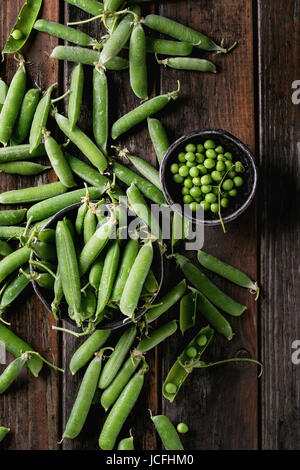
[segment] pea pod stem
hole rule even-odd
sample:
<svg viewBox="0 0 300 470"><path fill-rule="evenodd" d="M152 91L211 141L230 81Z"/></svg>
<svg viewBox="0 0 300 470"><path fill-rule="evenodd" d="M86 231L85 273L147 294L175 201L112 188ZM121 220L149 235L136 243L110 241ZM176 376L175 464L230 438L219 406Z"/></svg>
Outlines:
<svg viewBox="0 0 300 470"><path fill-rule="evenodd" d="M259 366L260 366L260 371L258 376L259 378L262 376L264 367L262 363L254 359L250 358L231 358L227 359L214 362L207 363L202 361L196 362L193 364L193 368L198 368L200 369L212 367L225 364L227 363L236 362L246 362L255 364Z"/></svg>

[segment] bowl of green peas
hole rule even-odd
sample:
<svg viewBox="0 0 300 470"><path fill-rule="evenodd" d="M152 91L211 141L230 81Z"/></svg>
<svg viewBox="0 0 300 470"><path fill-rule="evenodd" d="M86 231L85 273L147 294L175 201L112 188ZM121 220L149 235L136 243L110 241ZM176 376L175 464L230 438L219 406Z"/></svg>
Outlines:
<svg viewBox="0 0 300 470"><path fill-rule="evenodd" d="M163 159L160 169L160 181L166 201L175 212L183 211L183 207L189 209L184 211L184 216L193 222L210 226L223 225L237 218L247 209L254 197L257 185L257 170L253 156L249 149L237 138L225 131L217 129L210 129L206 130L200 130L181 137L170 146Z"/></svg>

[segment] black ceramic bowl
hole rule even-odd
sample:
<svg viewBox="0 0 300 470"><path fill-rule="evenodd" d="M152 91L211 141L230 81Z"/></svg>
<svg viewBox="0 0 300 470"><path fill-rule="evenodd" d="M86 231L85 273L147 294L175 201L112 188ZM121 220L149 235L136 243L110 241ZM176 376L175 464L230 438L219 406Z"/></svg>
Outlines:
<svg viewBox="0 0 300 470"><path fill-rule="evenodd" d="M167 151L160 166L160 180L164 195L167 202L173 210L179 213L178 204L183 206L181 192L182 186L174 182L170 171L170 167L172 163L178 162L177 158L179 153L184 151L185 146L189 143L199 144L208 139L213 139L217 144L223 146L228 151L232 153L234 161L241 161L245 169L245 173L243 173L244 185L240 189L237 197L230 200L230 204L228 208L222 210L223 223L227 223L237 218L247 209L254 197L257 184L257 170L253 155L245 145L238 139L224 130L207 129L209 130L200 130L184 136L179 139L172 144ZM185 214L185 217L193 222L210 226L214 226L222 224L217 215L213 214L208 211L204 213L204 218L197 218L190 214Z"/></svg>
<svg viewBox="0 0 300 470"><path fill-rule="evenodd" d="M153 244L154 253L153 262L151 268L159 284L159 288L149 303L153 303L159 293L163 280L163 255L158 242L156 240ZM55 228L58 221L63 219L66 215L73 223L75 220L77 211L81 203L76 203L58 212L42 229L51 228ZM116 310L116 319L112 321L107 319L100 323L97 327L97 329L105 329L114 330L127 325L132 322L130 318L127 319L126 317ZM32 281L34 291L48 311L52 314L51 307L51 303L53 300L53 292L49 290L40 287L36 282ZM61 303L60 318L74 326L76 326L74 321L72 321L68 315L67 303ZM141 318L146 313L147 309L140 309L137 313L135 317L136 320ZM37 259L34 253L32 251L31 259L35 260ZM31 272L34 272L34 267L31 263L30 268Z"/></svg>

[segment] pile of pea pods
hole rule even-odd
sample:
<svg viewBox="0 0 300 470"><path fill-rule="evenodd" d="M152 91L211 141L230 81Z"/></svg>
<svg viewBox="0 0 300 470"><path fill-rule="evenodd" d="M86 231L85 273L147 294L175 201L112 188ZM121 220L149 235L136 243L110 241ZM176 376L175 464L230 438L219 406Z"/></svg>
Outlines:
<svg viewBox="0 0 300 470"><path fill-rule="evenodd" d="M185 347L169 372L163 386L163 396L172 403L192 370L232 361L246 361L260 364L253 359L233 358L214 363L202 361L202 356L213 339L216 331L230 341L233 335L231 325L219 309L232 316L241 316L246 308L221 291L199 268L182 255L173 253L174 246L188 235L187 222L175 214L173 220L172 254L166 257L175 260L184 278L148 309L140 321L134 321L141 304L148 303L159 287L151 268L154 241L164 245L159 221L151 216L150 203L165 204L157 170L144 160L125 149L108 145L110 137L114 140L141 122L146 121L159 164L169 146L168 138L160 121L151 116L179 97L180 88L148 100L147 53L155 54L158 64L176 69L216 73L216 66L208 60L190 57L194 48L217 53L227 53L235 47L225 48L199 32L167 18L157 15L141 16L141 4L148 0L105 0L103 4L95 0L64 0L93 16L70 26L37 19L43 0L26 0L3 50L3 54L17 54L18 67L9 87L0 79L0 171L8 174L23 175L36 175L53 168L59 181L53 183L0 193L0 204L18 205L29 204L30 208L0 210L0 340L15 358L0 375L0 394L6 393L25 365L36 378L45 364L60 371L9 329L9 308L32 281L53 293L52 313L59 321L62 302L67 303L70 318L84 331L75 334L89 336L75 352L69 365L72 375L86 368L62 439L74 439L80 434L92 405L100 402L107 416L99 437L99 448L105 449L134 450L133 435L121 440L119 436L140 395L149 368L146 361L147 353L175 333L178 327L178 320L172 320L152 329L152 324L179 301L179 326L183 335L196 326L197 311L208 322ZM75 62L69 91L60 97L54 97L55 83L42 94L38 88L26 90L26 63L19 51L26 43L33 28L72 43L77 46L58 46L52 51L51 58ZM118 71L129 69L132 92L144 102L118 119L109 130L108 117L108 85L106 69ZM131 239L125 243L110 238L111 233L118 225L117 234L121 233L120 215L123 209L118 200L126 193L129 207L149 230L146 240ZM246 274L200 250L197 258L201 266L258 295L260 289ZM77 126L80 113L84 83L84 64L93 66L93 140ZM166 415L150 416L166 450L183 450L183 445L178 433L187 433L188 425L180 422L176 428ZM95 328L116 310L132 322L125 328L117 342L110 343L112 331ZM85 157L86 161L65 151L66 147L57 142L47 127L51 117L62 132ZM99 40L73 27L88 21L102 21L108 34ZM75 203L81 203L74 223L66 217L58 221L55 228L43 228L57 212ZM130 161L139 174L109 155L112 151ZM58 112L59 101L69 95L67 117ZM170 36L173 40L145 36L145 28ZM11 429L0 426L0 443ZM46 157L50 165L36 164L35 159ZM109 216L99 212L102 206L109 207ZM129 50L129 59L119 52ZM158 54L170 56L159 60Z"/></svg>

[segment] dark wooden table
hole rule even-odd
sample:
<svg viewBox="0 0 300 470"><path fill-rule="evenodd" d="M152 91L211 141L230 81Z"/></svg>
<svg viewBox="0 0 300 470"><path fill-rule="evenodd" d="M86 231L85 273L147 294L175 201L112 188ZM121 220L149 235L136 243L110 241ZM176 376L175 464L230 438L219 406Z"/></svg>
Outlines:
<svg viewBox="0 0 300 470"><path fill-rule="evenodd" d="M252 365L232 365L195 373L188 379L174 404L170 405L161 396L161 384L184 342L179 333L148 357L151 366L143 393L124 429L124 437L133 426L137 449L160 449L147 409L164 413L176 422L183 421L189 424L190 432L186 440L188 449L300 449L300 366L291 363L292 343L300 337L299 314L299 207L300 107L292 102L292 82L299 79L300 35L300 0L217 0L177 1L167 0L143 7L145 12L156 12L182 22L229 44L238 39L239 45L230 55L213 57L220 72L216 75L181 72L160 68L149 58L152 96L175 89L179 78L181 85L181 98L160 115L171 140L200 128L222 128L239 137L255 153L259 167L259 189L256 201L238 221L229 225L225 236L218 227L205 231L205 249L246 271L263 286L262 294L258 303L244 290L215 279L232 296L248 306L248 312L241 318L231 320L236 335L230 343L218 337L208 355L211 360L239 355L257 357L265 364L263 378L257 379L257 368ZM3 449L96 449L98 436L105 415L100 406L94 406L80 438L58 444L83 374L72 377L68 370L68 363L79 342L76 338L52 331L53 320L29 290L11 309L9 315L13 330L47 358L62 365L67 371L63 376L45 367L39 379L34 379L25 370L14 386L0 398L0 424L8 426L13 431L3 444ZM59 82L58 94L67 89L73 64L60 63L47 57L59 41L44 34L33 34L24 51L31 83L35 83L44 89L54 82ZM111 121L137 105L139 101L130 90L127 72L109 73ZM44 0L43 18L64 22L89 16L60 0ZM145 125L120 141L130 150L155 164L156 160ZM0 43L2 47L23 1L1 0L0 5ZM1 191L55 181L53 172L34 179L0 175ZM84 101L80 122L82 128L91 133L91 70L87 68ZM9 82L16 68L13 57L8 57L0 64L1 76ZM99 38L102 33L98 22L86 24L82 29ZM171 318L178 316L177 306L164 317ZM175 279L170 268L166 275L170 284Z"/></svg>

